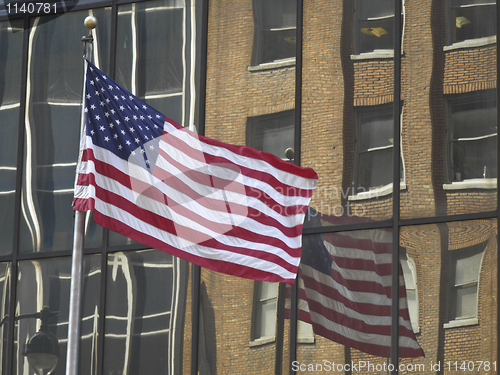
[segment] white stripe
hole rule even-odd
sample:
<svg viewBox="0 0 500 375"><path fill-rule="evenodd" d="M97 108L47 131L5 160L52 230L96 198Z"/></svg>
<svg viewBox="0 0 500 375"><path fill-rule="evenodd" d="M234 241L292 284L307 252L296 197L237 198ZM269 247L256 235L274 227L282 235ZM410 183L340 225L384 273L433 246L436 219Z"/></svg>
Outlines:
<svg viewBox="0 0 500 375"><path fill-rule="evenodd" d="M197 244L189 248L185 252L201 258L216 260L221 260L231 263L241 265L258 270L261 270L272 273L286 279L294 279L295 273L290 272L275 263L251 256L203 246ZM181 250L181 245L177 236L164 231L138 219L121 208L108 204L96 198L95 200L96 210L106 216L114 218L120 221L126 225L138 231L174 247ZM273 253L273 251L264 251Z"/></svg>
<svg viewBox="0 0 500 375"><path fill-rule="evenodd" d="M316 186L316 180L311 180L311 179L289 173L276 168L270 164L263 160L252 158L237 154L222 146L215 146L202 142L198 139L197 135L191 132L187 129L178 129L170 123L165 122L165 130L173 136L183 141L195 149L200 149L200 144L203 152L215 156L221 156L240 166L247 167L254 170L270 173L281 182L287 185L309 190L314 190Z"/></svg>

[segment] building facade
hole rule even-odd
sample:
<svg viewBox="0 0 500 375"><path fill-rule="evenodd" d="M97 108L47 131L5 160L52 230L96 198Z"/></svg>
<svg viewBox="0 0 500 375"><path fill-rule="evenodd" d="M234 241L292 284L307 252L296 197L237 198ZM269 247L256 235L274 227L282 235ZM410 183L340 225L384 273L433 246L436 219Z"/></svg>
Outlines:
<svg viewBox="0 0 500 375"><path fill-rule="evenodd" d="M91 14L99 21L93 33L93 63L128 90L180 124L227 143L251 146L316 171L320 179L304 225L304 247L330 233L363 236L372 231L392 234L392 250L401 263L412 328L426 356L417 358L377 358L314 334L311 325L296 319L297 302L283 285L242 279L205 270L97 226L88 213L86 223L83 304L79 364L80 374L180 374L389 373L392 365L402 373L437 374L497 374L498 356L498 143L497 6L495 1L459 0L275 0L177 0L127 1L82 0L55 4L53 14L39 14L19 1L0 5L0 194L1 374L33 374L26 356L28 340L46 327L59 341L60 353L53 374L65 374L73 231L72 198L80 131L83 71L81 37L89 33L82 21Z"/></svg>

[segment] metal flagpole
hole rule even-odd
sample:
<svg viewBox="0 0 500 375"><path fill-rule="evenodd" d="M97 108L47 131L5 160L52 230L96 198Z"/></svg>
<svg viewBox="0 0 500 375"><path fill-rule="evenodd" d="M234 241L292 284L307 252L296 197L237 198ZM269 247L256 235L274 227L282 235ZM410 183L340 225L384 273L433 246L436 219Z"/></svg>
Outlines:
<svg viewBox="0 0 500 375"><path fill-rule="evenodd" d="M69 315L67 352L66 371L66 375L78 375L78 361L80 337L81 307L82 300L83 272L83 255L85 231L85 223L86 211L75 211L75 220L72 261L71 281ZM92 45L93 39L91 30L97 26L97 20L92 16L88 16L84 22L85 26L89 29L89 35L82 38L84 45L83 58L91 61L92 55ZM82 105L81 130L81 136L80 143L84 138L84 105ZM85 93L85 79L83 92ZM82 151L82 147L80 147L80 154ZM85 69L87 64L85 60ZM82 99L84 102L84 95Z"/></svg>

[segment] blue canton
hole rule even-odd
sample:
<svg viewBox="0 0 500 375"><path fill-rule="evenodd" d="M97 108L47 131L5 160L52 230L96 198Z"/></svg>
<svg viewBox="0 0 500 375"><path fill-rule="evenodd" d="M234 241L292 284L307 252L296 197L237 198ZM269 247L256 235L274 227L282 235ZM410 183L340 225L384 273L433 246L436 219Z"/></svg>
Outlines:
<svg viewBox="0 0 500 375"><path fill-rule="evenodd" d="M93 143L112 152L122 159L129 160L139 157L143 160L142 164L148 168L152 167L157 159L153 156L158 154L157 147L164 128L165 116L136 97L105 75L92 64L88 62L85 92L85 113L86 135L92 137Z"/></svg>

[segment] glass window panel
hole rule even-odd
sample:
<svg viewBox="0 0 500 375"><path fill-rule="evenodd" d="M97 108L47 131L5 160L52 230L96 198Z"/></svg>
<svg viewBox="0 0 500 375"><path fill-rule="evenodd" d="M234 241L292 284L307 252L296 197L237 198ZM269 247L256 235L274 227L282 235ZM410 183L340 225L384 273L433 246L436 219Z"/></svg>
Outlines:
<svg viewBox="0 0 500 375"><path fill-rule="evenodd" d="M392 50L394 41L394 11L395 5L393 1L389 0L358 0L355 7L354 18L355 16L353 33L354 37L354 53L357 54L383 50Z"/></svg>
<svg viewBox="0 0 500 375"><path fill-rule="evenodd" d="M384 108L380 108L380 110L373 110L365 112L360 112L360 137L359 141L360 145L360 150L368 150L368 149L392 145L394 136L394 126L392 110L391 106L387 106Z"/></svg>
<svg viewBox="0 0 500 375"><path fill-rule="evenodd" d="M0 368L2 374L6 373L5 367L6 365L8 347L8 343L7 339L9 319L8 318L10 305L11 285L11 264L6 262L0 264L0 339Z"/></svg>
<svg viewBox="0 0 500 375"><path fill-rule="evenodd" d="M450 156L448 160L450 171L450 181L456 181L478 178L495 178L497 174L496 166L497 162L496 148L497 140L495 91L480 91L448 98L449 114L448 125L449 148Z"/></svg>
<svg viewBox="0 0 500 375"><path fill-rule="evenodd" d="M146 250L142 251L111 254L108 259L107 299L106 304L106 325L104 351L114 356L104 356L104 372L117 371L124 373L173 373L174 351L178 346L175 330L184 318L176 313L179 304L184 304L185 292L178 290L180 278L186 277L180 271L177 260L173 261L171 255L155 250ZM161 294L157 291L161 284ZM180 276L174 278L175 273Z"/></svg>
<svg viewBox="0 0 500 375"><path fill-rule="evenodd" d="M357 182L356 186L359 191L368 191L372 189L386 185L392 182L392 158L393 152L392 148L359 154L357 177Z"/></svg>
<svg viewBox="0 0 500 375"><path fill-rule="evenodd" d="M34 18L30 31L32 43L29 50L27 113L25 147L23 193L23 221L21 227L21 252L59 250L72 249L73 213L71 206L73 195L76 161L78 155L80 128L83 62L81 58L82 44L73 42L80 39L86 31L82 21L90 11L66 13L63 17L48 17L44 23ZM109 33L98 31L96 45L104 51L109 51L109 42L106 37ZM109 13L97 12L101 20L109 20L102 23L103 31L110 28Z"/></svg>
<svg viewBox="0 0 500 375"><path fill-rule="evenodd" d="M295 57L296 49L296 20L297 5L296 0L277 0L275 1L253 0L253 9L255 24L255 29L253 59L253 64L257 65Z"/></svg>
<svg viewBox="0 0 500 375"><path fill-rule="evenodd" d="M482 250L476 254L465 257L468 254L463 254L461 258L456 259L456 264L455 285L459 285L468 283L473 282L477 282L479 278L479 271L483 255Z"/></svg>
<svg viewBox="0 0 500 375"><path fill-rule="evenodd" d="M470 39L474 39L496 35L496 6L494 1L483 1L451 0L451 18L449 21L450 24L448 32L449 34L448 38L452 44Z"/></svg>
<svg viewBox="0 0 500 375"><path fill-rule="evenodd" d="M182 97L184 73L183 62L186 58L183 48L185 41L184 30L185 16L182 2L175 0L159 0L134 4L119 5L118 10L118 25L116 81L122 85L133 94L139 97L176 122L182 123L183 118Z"/></svg>
<svg viewBox="0 0 500 375"><path fill-rule="evenodd" d="M359 15L358 14L359 19L366 20L376 18L384 18L394 15L394 1L390 0L358 0L356 11Z"/></svg>
<svg viewBox="0 0 500 375"><path fill-rule="evenodd" d="M31 337L41 330L50 332L55 335L58 340L61 354L58 359L53 375L61 375L65 373L66 351L66 341L68 333L69 304L71 277L71 258L60 258L26 261L19 262L18 271L16 317L14 352L14 374L33 374L27 371L28 367L27 359L24 355L25 345ZM45 322L48 326L44 328L41 324L41 316L32 316L43 310L50 311Z"/></svg>
<svg viewBox="0 0 500 375"><path fill-rule="evenodd" d="M249 118L247 124L247 145L262 151L269 152L281 158L285 158L285 149L294 147L294 130L295 126L294 115L294 111L288 111L280 113Z"/></svg>
<svg viewBox="0 0 500 375"><path fill-rule="evenodd" d="M0 129L2 129L2 136L0 140L0 211L3 215L0 219L0 254L12 253L14 225L14 210L17 168L17 149L18 141L21 76L21 54L23 42L23 32L13 32L13 28L23 28L23 21L14 21L12 22L0 22L0 43L2 50L0 57Z"/></svg>
<svg viewBox="0 0 500 375"><path fill-rule="evenodd" d="M450 316L450 318L460 319L469 318L473 318L477 316L477 285L467 287L463 287L456 290L456 310L454 316Z"/></svg>

